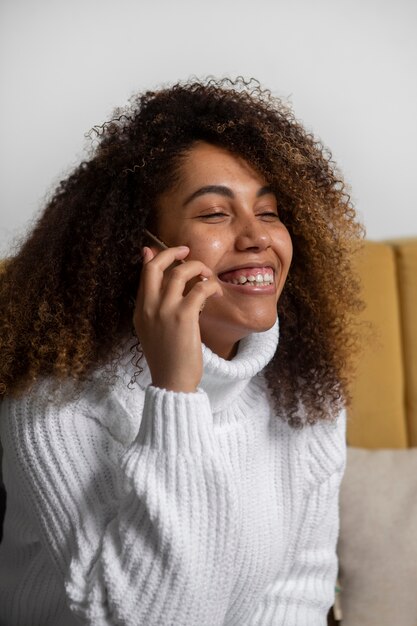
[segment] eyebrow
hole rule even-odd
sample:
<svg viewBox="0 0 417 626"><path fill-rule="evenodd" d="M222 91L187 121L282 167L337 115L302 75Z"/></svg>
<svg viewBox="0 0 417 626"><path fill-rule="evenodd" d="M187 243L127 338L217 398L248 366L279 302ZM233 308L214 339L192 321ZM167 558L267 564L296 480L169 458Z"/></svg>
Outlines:
<svg viewBox="0 0 417 626"><path fill-rule="evenodd" d="M235 195L232 190L228 187L220 185L207 185L209 186L204 186L194 192L184 201L183 206L184 207L196 198L206 194L215 194L234 199ZM270 194L274 194L272 187L268 185L263 187L258 190L256 196L259 197Z"/></svg>

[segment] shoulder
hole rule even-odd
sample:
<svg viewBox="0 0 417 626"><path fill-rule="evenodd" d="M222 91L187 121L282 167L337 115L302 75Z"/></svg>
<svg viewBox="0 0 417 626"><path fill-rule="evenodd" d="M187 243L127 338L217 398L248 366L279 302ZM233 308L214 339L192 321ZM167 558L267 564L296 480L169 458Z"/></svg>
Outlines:
<svg viewBox="0 0 417 626"><path fill-rule="evenodd" d="M16 436L19 431L29 428L33 432L43 431L47 433L56 429L81 431L95 424L97 429L107 431L108 435L124 445L129 445L134 439L139 429L144 397L144 390L137 386L129 388L124 381L119 379L113 384L108 384L101 380L99 376L95 376L81 385L70 382L58 383L50 378L41 380L27 392L15 398L6 397L0 404L0 425L8 424Z"/></svg>
<svg viewBox="0 0 417 626"><path fill-rule="evenodd" d="M62 492L64 483L71 483L71 489L76 493L86 485L95 483L100 477L111 482L127 448L135 438L141 422L129 412L123 397L115 388L104 390L97 385L91 389L87 387L81 390L58 390L46 380L19 398L5 398L0 406L0 434L3 450L3 463L5 482L15 489L17 484L24 498L47 491L56 483Z"/></svg>
<svg viewBox="0 0 417 626"><path fill-rule="evenodd" d="M316 484L320 484L334 476L339 481L344 473L346 462L346 409L342 409L336 417L328 420L323 420L311 426L306 426L307 432L308 478L311 483Z"/></svg>
<svg viewBox="0 0 417 626"><path fill-rule="evenodd" d="M326 484L332 489L338 487L343 476L346 464L346 410L342 409L336 417L319 421L311 425L305 423L302 428L295 428L289 425L286 420L282 419L279 425L281 443L285 442L285 452L290 455L287 460L291 465L291 471L294 476L299 472L298 477L306 494Z"/></svg>

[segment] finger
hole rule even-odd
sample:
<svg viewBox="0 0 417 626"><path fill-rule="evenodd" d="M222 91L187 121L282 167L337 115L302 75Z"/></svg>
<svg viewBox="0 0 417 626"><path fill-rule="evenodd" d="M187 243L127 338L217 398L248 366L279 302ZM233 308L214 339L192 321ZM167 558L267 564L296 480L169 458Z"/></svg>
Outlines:
<svg viewBox="0 0 417 626"><path fill-rule="evenodd" d="M207 300L211 297L222 296L223 294L223 290L216 280L208 280L208 281L196 283L187 295L183 299L183 308L192 314L199 315L205 306Z"/></svg>
<svg viewBox="0 0 417 626"><path fill-rule="evenodd" d="M183 260L189 253L189 248L185 246L180 246L157 252L146 246L144 249L144 256L143 265L138 293L142 299L146 298L148 302L156 303L160 296L161 288L165 270L169 268L176 261Z"/></svg>
<svg viewBox="0 0 417 626"><path fill-rule="evenodd" d="M157 250L155 253L151 247L144 247L153 253L153 257L147 265L151 262L152 268L163 272L174 263L177 261L183 261L188 255L190 250L188 246L174 246L176 247L171 247L164 250Z"/></svg>
<svg viewBox="0 0 417 626"><path fill-rule="evenodd" d="M156 256L156 252L149 247L145 246L142 251L142 260L144 266L146 264Z"/></svg>
<svg viewBox="0 0 417 626"><path fill-rule="evenodd" d="M172 269L166 277L163 295L164 301L168 304L176 302L191 289L193 285L193 281L204 281L213 277L213 271L202 262L195 260L176 266Z"/></svg>
<svg viewBox="0 0 417 626"><path fill-rule="evenodd" d="M150 260L155 257L162 252L162 249L155 246L149 245L151 246L146 246L147 251L148 249L152 253L149 259Z"/></svg>

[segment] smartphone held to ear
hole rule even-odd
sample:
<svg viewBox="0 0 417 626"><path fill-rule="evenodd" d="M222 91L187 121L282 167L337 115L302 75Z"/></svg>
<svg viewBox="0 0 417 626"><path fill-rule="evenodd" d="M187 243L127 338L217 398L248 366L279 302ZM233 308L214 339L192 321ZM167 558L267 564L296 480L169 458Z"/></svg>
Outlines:
<svg viewBox="0 0 417 626"><path fill-rule="evenodd" d="M149 238L159 249L164 250L168 249L168 246L161 240L147 229L144 229L144 232ZM182 259L177 261L176 260L175 264L185 263L186 261ZM203 276L200 275L200 280L204 281L208 279L207 278Z"/></svg>
<svg viewBox="0 0 417 626"><path fill-rule="evenodd" d="M164 250L168 249L168 246L161 240L153 234L147 229L144 229L144 232L154 244L162 250ZM185 263L185 261L183 260L179 260L178 263Z"/></svg>

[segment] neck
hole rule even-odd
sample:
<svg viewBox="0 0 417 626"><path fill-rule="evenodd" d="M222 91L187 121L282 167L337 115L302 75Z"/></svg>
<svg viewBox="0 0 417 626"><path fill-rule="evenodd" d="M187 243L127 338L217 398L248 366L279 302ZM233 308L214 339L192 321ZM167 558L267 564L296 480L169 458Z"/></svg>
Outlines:
<svg viewBox="0 0 417 626"><path fill-rule="evenodd" d="M239 341L230 346L221 342L212 342L202 339L203 343L214 353L220 357L226 360L232 360L235 356L237 352Z"/></svg>
<svg viewBox="0 0 417 626"><path fill-rule="evenodd" d="M232 360L235 356L238 350L240 340L247 336L251 335L253 331L244 327L243 325L232 323L223 319L221 324L218 320L206 315L205 309L200 317L200 333L202 343L210 349L214 353L225 360Z"/></svg>
<svg viewBox="0 0 417 626"><path fill-rule="evenodd" d="M233 359L237 352L239 341L242 337L239 337L234 340L226 339L223 333L218 331L214 333L204 332L201 328L201 337L202 343L208 347L213 353L226 360L230 360Z"/></svg>

